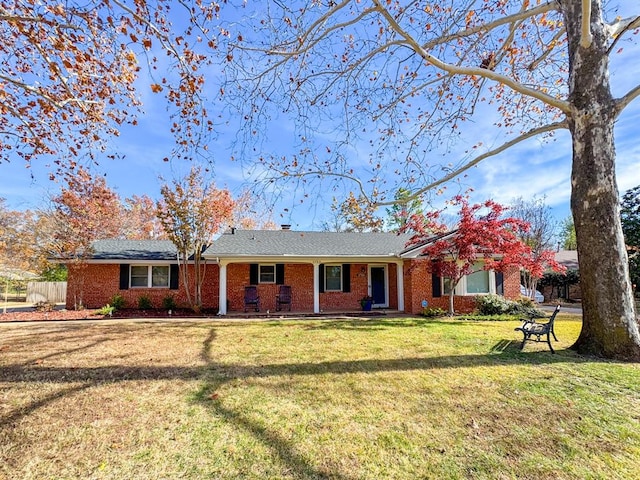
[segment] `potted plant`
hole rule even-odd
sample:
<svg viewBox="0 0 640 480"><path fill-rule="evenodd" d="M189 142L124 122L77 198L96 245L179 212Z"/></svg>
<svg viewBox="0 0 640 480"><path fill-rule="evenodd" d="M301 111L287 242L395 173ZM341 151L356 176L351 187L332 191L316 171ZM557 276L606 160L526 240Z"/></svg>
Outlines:
<svg viewBox="0 0 640 480"><path fill-rule="evenodd" d="M373 297L366 295L360 300L360 304L362 308L363 311L371 311L373 303Z"/></svg>

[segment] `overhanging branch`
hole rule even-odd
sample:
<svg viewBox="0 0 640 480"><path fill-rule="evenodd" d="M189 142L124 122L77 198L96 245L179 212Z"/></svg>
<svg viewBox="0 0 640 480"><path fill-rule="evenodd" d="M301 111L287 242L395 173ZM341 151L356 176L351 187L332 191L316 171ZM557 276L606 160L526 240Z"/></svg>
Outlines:
<svg viewBox="0 0 640 480"><path fill-rule="evenodd" d="M489 31L501 26L520 21L530 17L546 13L558 9L558 3L555 1L551 1L527 10L524 9L512 15L501 17L491 22L462 30L448 35L444 35L424 44L422 48L427 49L452 41L451 40L468 37L482 32Z"/></svg>
<svg viewBox="0 0 640 480"><path fill-rule="evenodd" d="M636 16L617 21L608 25L607 31L609 35L614 39L607 51L607 55L610 55L618 41L621 39L626 32L636 28L640 28L640 16Z"/></svg>
<svg viewBox="0 0 640 480"><path fill-rule="evenodd" d="M618 115L634 100L640 95L640 84L630 91L625 95L616 101L616 109Z"/></svg>
<svg viewBox="0 0 640 480"><path fill-rule="evenodd" d="M528 87L505 75L499 74L491 70L477 67L465 67L457 66L443 61L432 55L422 46L407 32L403 29L385 7L381 4L380 0L374 0L374 4L393 30L397 32L404 40L407 45L432 65L452 75L466 75L487 78L502 84L523 95L531 97L553 107L557 108L567 114L571 114L571 109L569 103L538 90Z"/></svg>
<svg viewBox="0 0 640 480"><path fill-rule="evenodd" d="M591 0L582 0L582 12L581 33L580 46L586 49L590 47L593 41L593 36L591 32L590 24L591 20Z"/></svg>
<svg viewBox="0 0 640 480"><path fill-rule="evenodd" d="M494 149L482 154L440 179L420 189L403 199L404 201L409 202L417 199L426 192L435 188L453 179L488 158L496 155L508 149L525 140L543 133L554 131L559 129L568 128L567 121L563 121L550 124L532 129ZM376 207L393 205L394 201L374 203Z"/></svg>

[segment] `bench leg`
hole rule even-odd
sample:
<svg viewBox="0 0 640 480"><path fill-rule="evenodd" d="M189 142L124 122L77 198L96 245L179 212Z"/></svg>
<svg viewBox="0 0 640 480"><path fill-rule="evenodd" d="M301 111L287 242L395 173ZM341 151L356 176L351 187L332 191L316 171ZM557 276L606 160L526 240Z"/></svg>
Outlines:
<svg viewBox="0 0 640 480"><path fill-rule="evenodd" d="M555 354L555 350L554 350L550 340L551 332L548 332L547 335L547 342L552 354ZM555 338L555 335L554 336ZM556 340L557 342L557 339Z"/></svg>
<svg viewBox="0 0 640 480"><path fill-rule="evenodd" d="M527 339L527 334L523 332L523 340L520 346L520 350L523 350L524 347Z"/></svg>

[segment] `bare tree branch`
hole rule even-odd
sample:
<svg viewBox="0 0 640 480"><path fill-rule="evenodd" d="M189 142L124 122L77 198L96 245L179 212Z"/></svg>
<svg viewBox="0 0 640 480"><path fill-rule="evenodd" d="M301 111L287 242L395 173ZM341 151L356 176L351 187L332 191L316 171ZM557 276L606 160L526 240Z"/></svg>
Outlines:
<svg viewBox="0 0 640 480"><path fill-rule="evenodd" d="M464 67L456 66L441 60L431 54L418 44L412 36L401 27L395 19L381 3L380 0L374 0L379 12L383 15L393 30L405 39L406 44L427 61L436 67L451 74L468 75L473 75L490 79L496 82L504 85L521 94L535 98L550 106L555 107L567 114L572 113L568 101L564 101L540 91L526 86L505 75L499 74L489 69L475 67Z"/></svg>
<svg viewBox="0 0 640 480"><path fill-rule="evenodd" d="M435 188L453 179L488 158L496 155L504 151L525 140L541 134L553 131L560 129L564 129L568 128L568 123L564 121L559 122L532 129L492 150L482 154L445 176L417 190L405 198L406 201L411 201L417 199L426 192ZM381 206L394 205L394 201L376 203L376 206Z"/></svg>
<svg viewBox="0 0 640 480"><path fill-rule="evenodd" d="M640 16L637 16L618 21L609 25L608 32L614 40L607 51L608 56L612 52L614 48L617 43L623 36L626 32L636 28L640 28Z"/></svg>
<svg viewBox="0 0 640 480"><path fill-rule="evenodd" d="M537 57L534 61L529 64L528 69L531 70L535 70L553 51L557 42L566 34L563 30L559 30L548 45L548 46L541 55Z"/></svg>
<svg viewBox="0 0 640 480"><path fill-rule="evenodd" d="M499 18L494 21L469 28L446 35L441 36L429 42L425 43L422 47L426 50L459 38L465 38L483 32L490 31L498 27L509 24L552 11L557 10L558 6L557 1L551 1L528 10L524 9L517 13Z"/></svg>
<svg viewBox="0 0 640 480"><path fill-rule="evenodd" d="M616 21L612 22L607 25L607 32L611 37L616 39L626 32L632 29L640 27L640 16L636 16L623 19L616 19Z"/></svg>
<svg viewBox="0 0 640 480"><path fill-rule="evenodd" d="M591 18L591 0L582 0L582 13L581 34L580 45L584 48L588 48L592 45L593 37L590 26Z"/></svg>
<svg viewBox="0 0 640 480"><path fill-rule="evenodd" d="M618 115L634 100L640 95L640 84L630 91L625 95L616 101L616 107Z"/></svg>

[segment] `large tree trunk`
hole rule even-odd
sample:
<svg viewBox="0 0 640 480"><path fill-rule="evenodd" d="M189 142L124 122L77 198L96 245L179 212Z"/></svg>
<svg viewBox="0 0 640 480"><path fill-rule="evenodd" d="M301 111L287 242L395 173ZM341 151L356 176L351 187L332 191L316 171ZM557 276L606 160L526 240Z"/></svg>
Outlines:
<svg viewBox="0 0 640 480"><path fill-rule="evenodd" d="M581 0L562 0L562 6L568 33L570 60L569 98L573 108L569 121L573 142L573 160L571 205L576 231L583 304L583 328L573 348L581 353L621 359L640 359L640 334L634 310L632 289L628 271L628 262L620 220L619 197L615 176L614 122L617 114L609 83L609 66L607 52L607 40L604 33L599 1L594 0L591 25L594 43L588 48L580 47Z"/></svg>

